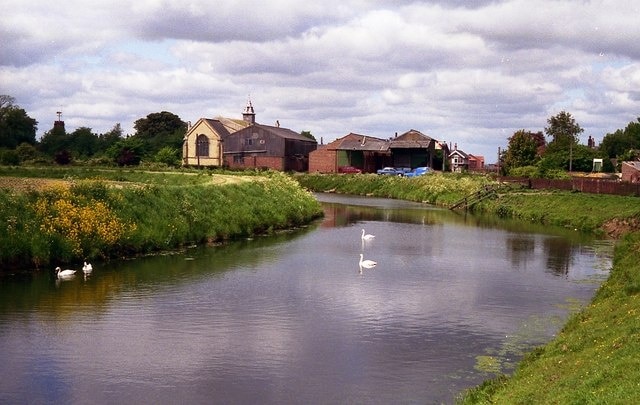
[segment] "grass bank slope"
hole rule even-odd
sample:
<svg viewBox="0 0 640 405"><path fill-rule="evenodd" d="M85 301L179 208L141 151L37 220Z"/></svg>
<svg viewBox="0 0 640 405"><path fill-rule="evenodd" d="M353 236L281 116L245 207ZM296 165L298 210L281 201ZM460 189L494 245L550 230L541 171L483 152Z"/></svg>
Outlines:
<svg viewBox="0 0 640 405"><path fill-rule="evenodd" d="M212 242L264 233L305 224L322 215L321 206L312 195L283 173L264 172L260 175L242 176L200 174L127 172L108 170L89 174L80 170L72 175L59 176L60 171L51 171L57 175L52 178L24 178L14 171L0 182L0 203L3 208L0 217L0 265L5 269L28 266L38 267L55 263L81 262L85 258L102 259L177 248L185 245Z"/></svg>
<svg viewBox="0 0 640 405"><path fill-rule="evenodd" d="M489 176L471 176L460 174L451 174L433 173L414 178L368 174L347 175L341 174L299 174L294 177L302 186L316 192L328 192L389 198L428 203L443 206L449 205L466 196L476 192L488 184L494 183Z"/></svg>

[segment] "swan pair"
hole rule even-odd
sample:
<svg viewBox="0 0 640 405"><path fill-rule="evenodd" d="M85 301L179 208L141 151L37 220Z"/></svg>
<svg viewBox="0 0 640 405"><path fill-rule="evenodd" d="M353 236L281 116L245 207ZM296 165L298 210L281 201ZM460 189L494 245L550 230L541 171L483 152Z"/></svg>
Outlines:
<svg viewBox="0 0 640 405"><path fill-rule="evenodd" d="M376 266L378 262L372 261L374 260L363 259L363 255L361 252L360 257L359 265L362 270L363 266L365 268L372 268ZM371 234L367 234L365 233L365 229L362 229L362 231L361 238L363 242L365 241L369 241L375 238L375 236Z"/></svg>
<svg viewBox="0 0 640 405"><path fill-rule="evenodd" d="M76 270L67 269L63 270L59 267L55 268L57 278L60 279L70 279L74 277L76 273ZM93 269L91 264L85 261L82 269L85 275L87 275L91 273Z"/></svg>

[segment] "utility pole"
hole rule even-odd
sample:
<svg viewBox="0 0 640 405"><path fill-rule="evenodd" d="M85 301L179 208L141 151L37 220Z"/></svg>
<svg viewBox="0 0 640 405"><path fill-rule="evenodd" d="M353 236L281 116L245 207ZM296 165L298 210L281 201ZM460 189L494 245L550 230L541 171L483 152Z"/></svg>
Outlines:
<svg viewBox="0 0 640 405"><path fill-rule="evenodd" d="M569 165L569 173L572 173L572 150L573 140L573 136L571 136L570 141L570 148Z"/></svg>

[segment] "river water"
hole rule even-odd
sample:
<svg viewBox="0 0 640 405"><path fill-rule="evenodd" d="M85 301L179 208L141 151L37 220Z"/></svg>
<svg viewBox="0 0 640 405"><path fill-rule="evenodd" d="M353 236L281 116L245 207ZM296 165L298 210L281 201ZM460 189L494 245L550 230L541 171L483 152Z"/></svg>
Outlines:
<svg viewBox="0 0 640 405"><path fill-rule="evenodd" d="M404 201L318 194L325 211L325 218L303 229L218 246L192 248L183 252L105 263L95 263L92 276L57 282L52 272L0 278L0 404L168 403L247 404L405 404L452 403L459 392L501 372L509 373L525 351L552 338L571 312L586 304L609 272L612 244L570 231L469 216ZM359 268L359 254L378 263L374 269ZM376 237L365 243L360 238L362 228Z"/></svg>

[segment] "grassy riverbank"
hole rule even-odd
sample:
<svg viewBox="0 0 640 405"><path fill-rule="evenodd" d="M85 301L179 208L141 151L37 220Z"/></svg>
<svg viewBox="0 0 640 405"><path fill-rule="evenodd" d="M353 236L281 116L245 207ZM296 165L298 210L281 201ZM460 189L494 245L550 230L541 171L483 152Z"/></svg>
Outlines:
<svg viewBox="0 0 640 405"><path fill-rule="evenodd" d="M445 206L453 203L467 195L476 192L484 186L492 183L491 178L486 176L470 176L459 174L434 174L413 178L408 178L393 176L381 176L374 174L344 175L340 174L300 174L295 176L296 180L304 187L317 192L333 192L346 194L363 195L428 203L436 205Z"/></svg>
<svg viewBox="0 0 640 405"><path fill-rule="evenodd" d="M516 190L498 193L494 198L485 200L474 207L475 211L533 222L570 228L603 235L622 236L616 246L614 262L609 278L600 288L590 305L571 317L555 339L546 345L535 349L523 359L512 376L500 376L462 394L458 400L461 404L558 404L577 403L627 404L637 400L640 390L640 361L637 356L640 351L640 262L640 202L638 198L551 191ZM416 179L359 175L305 175L298 177L301 184L314 191L326 191L406 199L446 206L492 182L486 177L435 174Z"/></svg>
<svg viewBox="0 0 640 405"><path fill-rule="evenodd" d="M241 176L237 175L186 172L158 173L127 170L86 170L73 168L68 170L40 169L0 170L0 179L0 222L6 225L0 229L0 263L3 269L80 262L85 258L92 260L174 249L186 245L212 242L270 232L305 224L322 214L320 204L287 175L274 172L264 172Z"/></svg>

